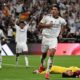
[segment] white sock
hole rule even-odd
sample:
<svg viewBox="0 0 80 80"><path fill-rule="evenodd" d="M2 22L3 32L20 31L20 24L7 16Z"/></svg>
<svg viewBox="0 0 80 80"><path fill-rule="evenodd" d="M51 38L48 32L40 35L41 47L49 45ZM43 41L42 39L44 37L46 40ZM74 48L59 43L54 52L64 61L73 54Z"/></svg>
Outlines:
<svg viewBox="0 0 80 80"><path fill-rule="evenodd" d="M25 56L25 62L27 68L29 65L28 58L29 57Z"/></svg>
<svg viewBox="0 0 80 80"><path fill-rule="evenodd" d="M0 65L2 65L2 57L0 53Z"/></svg>
<svg viewBox="0 0 80 80"><path fill-rule="evenodd" d="M16 65L18 66L19 57L20 56L16 57Z"/></svg>
<svg viewBox="0 0 80 80"><path fill-rule="evenodd" d="M47 64L47 68L46 72L49 73L52 66L53 58L51 57L49 57Z"/></svg>

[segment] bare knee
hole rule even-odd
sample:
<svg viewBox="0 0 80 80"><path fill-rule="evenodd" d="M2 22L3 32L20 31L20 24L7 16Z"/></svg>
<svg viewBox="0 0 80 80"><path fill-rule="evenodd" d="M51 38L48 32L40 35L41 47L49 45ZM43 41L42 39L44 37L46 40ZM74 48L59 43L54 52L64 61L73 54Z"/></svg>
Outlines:
<svg viewBox="0 0 80 80"><path fill-rule="evenodd" d="M28 55L28 51L24 51L23 53L24 55Z"/></svg>
<svg viewBox="0 0 80 80"><path fill-rule="evenodd" d="M49 49L49 51L48 52L50 57L53 57L55 53L56 49Z"/></svg>

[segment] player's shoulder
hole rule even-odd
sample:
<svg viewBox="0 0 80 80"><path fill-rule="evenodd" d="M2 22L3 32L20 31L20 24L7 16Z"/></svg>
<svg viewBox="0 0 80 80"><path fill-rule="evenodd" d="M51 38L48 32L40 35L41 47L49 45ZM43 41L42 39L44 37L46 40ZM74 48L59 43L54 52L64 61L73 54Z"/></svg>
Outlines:
<svg viewBox="0 0 80 80"><path fill-rule="evenodd" d="M20 28L19 25L16 24L14 28L19 29Z"/></svg>
<svg viewBox="0 0 80 80"><path fill-rule="evenodd" d="M66 20L62 17L59 17L59 20L61 24L66 25L67 24Z"/></svg>
<svg viewBox="0 0 80 80"><path fill-rule="evenodd" d="M51 20L51 16L48 14L46 15L44 15L40 22L41 23L46 23L50 21Z"/></svg>
<svg viewBox="0 0 80 80"><path fill-rule="evenodd" d="M63 21L66 20L62 17L60 15L58 19Z"/></svg>
<svg viewBox="0 0 80 80"><path fill-rule="evenodd" d="M45 15L44 14L43 18L47 19L51 18L51 15L49 14Z"/></svg>

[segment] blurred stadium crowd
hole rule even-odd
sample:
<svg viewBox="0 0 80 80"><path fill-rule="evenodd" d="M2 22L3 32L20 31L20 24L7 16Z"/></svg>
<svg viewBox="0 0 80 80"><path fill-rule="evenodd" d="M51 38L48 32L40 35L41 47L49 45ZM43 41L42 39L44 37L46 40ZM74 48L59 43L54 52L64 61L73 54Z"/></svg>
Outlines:
<svg viewBox="0 0 80 80"><path fill-rule="evenodd" d="M0 28L3 29L3 30L5 34L10 40L12 42L14 42L15 34L16 32L14 28L13 30L13 26L12 22L14 22L18 20L20 20L25 21L28 25L29 23L28 36L28 42L33 43L37 43L41 42L42 37L41 32L42 31L38 29L38 24L44 15L50 14L49 13L51 4L56 3L59 5L60 9L60 15L65 18L66 22L67 20L67 25L65 29L64 34L62 34L62 39L59 35L59 42L80 42L80 0L0 0Z"/></svg>

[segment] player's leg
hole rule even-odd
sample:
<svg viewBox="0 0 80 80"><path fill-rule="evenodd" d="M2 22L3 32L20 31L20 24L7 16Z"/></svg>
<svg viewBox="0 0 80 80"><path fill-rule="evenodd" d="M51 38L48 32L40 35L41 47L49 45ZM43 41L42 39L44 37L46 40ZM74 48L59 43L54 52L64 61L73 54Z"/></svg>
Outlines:
<svg viewBox="0 0 80 80"><path fill-rule="evenodd" d="M50 70L52 66L53 62L53 58L56 50L54 49L49 49L48 54L49 57L47 63L47 67L45 77L47 79L49 79L50 75Z"/></svg>
<svg viewBox="0 0 80 80"><path fill-rule="evenodd" d="M21 55L22 50L20 45L18 43L16 46L16 67L18 65L19 57L20 53Z"/></svg>
<svg viewBox="0 0 80 80"><path fill-rule="evenodd" d="M45 53L42 53L41 59L41 63L37 72L40 73L45 70L45 59L47 55L46 51Z"/></svg>
<svg viewBox="0 0 80 80"><path fill-rule="evenodd" d="M29 67L29 63L28 56L28 47L26 43L24 43L23 46L23 54L25 55L24 59L25 57L25 61L26 67Z"/></svg>
<svg viewBox="0 0 80 80"><path fill-rule="evenodd" d="M23 53L25 56L24 55L25 63L26 67L29 67L29 63L28 56L28 52L27 51L23 51Z"/></svg>
<svg viewBox="0 0 80 80"><path fill-rule="evenodd" d="M42 52L41 61L41 66L44 66L45 68L45 59L47 55L47 52L42 53L44 52Z"/></svg>
<svg viewBox="0 0 80 80"><path fill-rule="evenodd" d="M48 46L44 44L42 44L41 49L42 52L40 65L38 70L35 70L34 73L40 73L45 70L45 59L47 55Z"/></svg>
<svg viewBox="0 0 80 80"><path fill-rule="evenodd" d="M16 53L16 66L18 66L19 57L20 53Z"/></svg>
<svg viewBox="0 0 80 80"><path fill-rule="evenodd" d="M0 53L0 68L2 68L2 61L1 50Z"/></svg>
<svg viewBox="0 0 80 80"><path fill-rule="evenodd" d="M39 68L39 73L40 73L45 70L45 61L47 54L48 46L44 44L42 44L41 50L42 50L41 63L41 64Z"/></svg>
<svg viewBox="0 0 80 80"><path fill-rule="evenodd" d="M57 38L52 38L54 39L50 39L48 44L49 48L48 53L47 53L49 58L48 59L47 64L47 68L45 76L46 79L49 79L50 71L51 68L53 63L53 58L56 50L57 44L58 43Z"/></svg>

